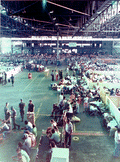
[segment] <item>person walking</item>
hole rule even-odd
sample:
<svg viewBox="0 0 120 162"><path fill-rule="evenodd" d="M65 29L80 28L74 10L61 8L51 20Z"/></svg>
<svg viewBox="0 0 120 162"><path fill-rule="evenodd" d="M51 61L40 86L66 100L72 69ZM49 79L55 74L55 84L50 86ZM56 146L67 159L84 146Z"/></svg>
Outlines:
<svg viewBox="0 0 120 162"><path fill-rule="evenodd" d="M12 105L11 107L11 112L12 110L11 115L12 121L14 128L13 126L13 130L17 128L16 127L17 125L19 131L20 128L20 124L19 126L16 122L16 114L17 116L16 111L13 107Z"/></svg>
<svg viewBox="0 0 120 162"><path fill-rule="evenodd" d="M73 131L73 126L69 118L68 117L65 127L65 138L64 147L70 147L71 145L71 135ZM68 138L69 138L69 142L68 142ZM67 146L67 141L68 143L68 144Z"/></svg>
<svg viewBox="0 0 120 162"><path fill-rule="evenodd" d="M24 104L22 99L19 100L22 102L19 103L20 113L22 119L22 123L24 120L24 116L25 106L25 102Z"/></svg>

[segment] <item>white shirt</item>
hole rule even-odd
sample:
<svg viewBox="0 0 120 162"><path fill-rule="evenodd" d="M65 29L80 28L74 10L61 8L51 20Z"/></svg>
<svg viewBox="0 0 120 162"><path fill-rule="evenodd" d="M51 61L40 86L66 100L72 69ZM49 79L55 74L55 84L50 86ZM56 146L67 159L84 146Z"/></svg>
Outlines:
<svg viewBox="0 0 120 162"><path fill-rule="evenodd" d="M70 134L73 132L73 126L71 122L68 124L67 122L65 126L65 131Z"/></svg>
<svg viewBox="0 0 120 162"><path fill-rule="evenodd" d="M27 146L29 147L27 148L31 148L31 138L29 137L28 136L25 140L24 144Z"/></svg>
<svg viewBox="0 0 120 162"><path fill-rule="evenodd" d="M69 104L69 110L67 112L69 113L73 113L73 109L71 104Z"/></svg>
<svg viewBox="0 0 120 162"><path fill-rule="evenodd" d="M60 95L59 98L59 104L63 99L63 95Z"/></svg>
<svg viewBox="0 0 120 162"><path fill-rule="evenodd" d="M87 96L85 99L84 97L84 102L87 103L88 103L88 99L89 99Z"/></svg>
<svg viewBox="0 0 120 162"><path fill-rule="evenodd" d="M26 151L25 151L21 149L21 153L23 162L30 162L30 158Z"/></svg>
<svg viewBox="0 0 120 162"><path fill-rule="evenodd" d="M57 126L57 123L55 122L51 124L52 129L55 127L53 126Z"/></svg>
<svg viewBox="0 0 120 162"><path fill-rule="evenodd" d="M115 133L115 138L114 136L115 143L120 143L120 132L119 134L117 130ZM118 140L119 138L119 142ZM119 137L118 138L118 136L119 136Z"/></svg>

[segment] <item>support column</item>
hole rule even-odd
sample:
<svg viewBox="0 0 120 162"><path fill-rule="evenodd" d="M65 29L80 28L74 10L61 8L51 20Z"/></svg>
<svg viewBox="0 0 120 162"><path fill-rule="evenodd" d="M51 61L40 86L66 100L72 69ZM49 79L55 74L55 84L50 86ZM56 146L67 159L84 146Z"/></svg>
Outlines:
<svg viewBox="0 0 120 162"><path fill-rule="evenodd" d="M31 54L34 55L34 43L32 43L32 50L31 48L32 52Z"/></svg>
<svg viewBox="0 0 120 162"><path fill-rule="evenodd" d="M13 41L11 41L11 52L13 55Z"/></svg>
<svg viewBox="0 0 120 162"><path fill-rule="evenodd" d="M0 54L2 54L2 39L0 39Z"/></svg>
<svg viewBox="0 0 120 162"><path fill-rule="evenodd" d="M22 41L21 50L21 55L23 52L23 43Z"/></svg>
<svg viewBox="0 0 120 162"><path fill-rule="evenodd" d="M57 32L57 62L59 59L59 32Z"/></svg>

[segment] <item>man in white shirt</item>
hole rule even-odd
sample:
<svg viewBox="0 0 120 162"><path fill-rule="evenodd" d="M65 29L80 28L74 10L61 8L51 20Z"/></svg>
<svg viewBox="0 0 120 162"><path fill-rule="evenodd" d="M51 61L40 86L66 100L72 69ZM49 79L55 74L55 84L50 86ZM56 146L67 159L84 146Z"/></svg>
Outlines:
<svg viewBox="0 0 120 162"><path fill-rule="evenodd" d="M60 103L63 99L63 94L62 92L59 96L59 105Z"/></svg>
<svg viewBox="0 0 120 162"><path fill-rule="evenodd" d="M26 124L25 129L25 130L29 130L31 133L33 129L33 126L31 122L25 121L25 126Z"/></svg>
<svg viewBox="0 0 120 162"><path fill-rule="evenodd" d="M73 131L73 127L72 123L71 123L69 118L68 117L67 122L65 126L65 140L64 147L68 146L69 148L71 145L71 135ZM68 137L69 139L68 145L67 146Z"/></svg>
<svg viewBox="0 0 120 162"><path fill-rule="evenodd" d="M30 150L31 146L31 138L27 135L29 134L25 134L24 136L25 138L24 145L26 145Z"/></svg>
<svg viewBox="0 0 120 162"><path fill-rule="evenodd" d="M69 106L67 112L66 116L67 114L67 118L72 118L73 114L73 110L72 106L68 101Z"/></svg>

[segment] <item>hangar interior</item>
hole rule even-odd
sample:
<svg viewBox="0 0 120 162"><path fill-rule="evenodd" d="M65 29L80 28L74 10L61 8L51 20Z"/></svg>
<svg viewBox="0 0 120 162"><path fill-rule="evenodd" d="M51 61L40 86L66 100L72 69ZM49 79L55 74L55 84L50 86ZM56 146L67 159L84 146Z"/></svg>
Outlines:
<svg viewBox="0 0 120 162"><path fill-rule="evenodd" d="M115 145L114 142L115 131L119 128L120 114L119 110L120 104L119 100L120 92L120 77L119 73L120 69L120 0L38 0L10 0L1 0L0 7L0 80L1 111L0 112L1 125L5 115L4 108L6 102L9 102L9 109L12 115L11 106L13 106L17 112L16 121L21 128L25 126L24 122L21 122L19 107L21 97L25 103L25 119L29 121L28 110L28 103L31 98L35 106L34 115L34 123L37 128L36 146L32 148L28 160L23 154L22 157L24 162L28 161L33 162L52 162L56 159L61 162L116 162L120 161L119 157L115 158L113 155ZM50 154L46 147L46 142L40 149L39 143L42 136L46 137L46 130L50 126L51 114L54 102L59 106L59 96L62 90L68 102L73 97L71 92L75 92L75 103L77 103L80 94L81 100L79 104L79 112L75 110L71 119L73 126L73 130L71 139L71 147L64 146L65 132L64 126L58 126L60 134L61 144L57 147L62 150L58 150L56 154L55 150ZM0 135L0 161L7 162L11 162L15 160L12 156L17 155L16 150L19 141L24 144L23 135L23 130L10 130L4 140L2 132ZM90 96L95 90L100 98L95 100ZM59 79L60 75L56 80L56 72L62 71L63 79ZM71 82L65 85L61 83L66 77ZM89 97L88 108L85 107L85 98ZM15 76L12 84L11 75ZM74 103L71 101L72 108L74 109ZM55 74L52 74L53 69ZM54 80L52 77L54 75Z"/></svg>

